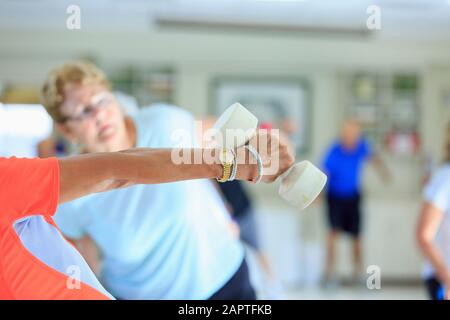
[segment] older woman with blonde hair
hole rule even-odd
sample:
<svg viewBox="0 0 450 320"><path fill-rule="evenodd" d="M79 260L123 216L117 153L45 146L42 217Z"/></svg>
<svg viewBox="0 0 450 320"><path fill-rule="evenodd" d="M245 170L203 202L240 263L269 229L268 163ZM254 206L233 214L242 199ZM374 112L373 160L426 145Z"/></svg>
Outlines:
<svg viewBox="0 0 450 320"><path fill-rule="evenodd" d="M113 296L126 300L143 299L252 299L256 297L251 284L243 246L229 231L229 217L224 204L213 184L207 178L174 183L140 186L85 197L59 207L55 220L62 233L74 243L92 267L97 270L101 281ZM194 148L198 146L195 136L195 118L188 112L173 105L159 104L142 107L132 115L125 115L104 73L91 63L76 61L55 67L49 74L42 89L43 104L55 122L58 130L67 140L76 145L80 153L112 152L133 148ZM171 168L161 168L160 174L170 174Z"/></svg>

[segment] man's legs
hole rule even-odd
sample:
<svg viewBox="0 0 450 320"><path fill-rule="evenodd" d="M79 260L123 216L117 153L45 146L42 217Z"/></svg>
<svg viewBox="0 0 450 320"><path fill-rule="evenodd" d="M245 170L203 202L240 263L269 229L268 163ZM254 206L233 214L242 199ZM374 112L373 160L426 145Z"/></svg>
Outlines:
<svg viewBox="0 0 450 320"><path fill-rule="evenodd" d="M335 268L336 252L336 245L339 236L339 232L342 228L342 218L341 205L339 199L336 198L329 194L327 196L327 204L328 226L328 231L326 245L326 253L325 278L325 285L334 277Z"/></svg>
<svg viewBox="0 0 450 320"><path fill-rule="evenodd" d="M352 237L353 274L356 281L360 280L362 275L363 267L362 247L360 233L360 224L361 220L360 205L360 201L361 197L358 193L354 198L342 199L336 198L329 195L328 198L328 215L330 227L330 230L327 237L327 255L325 273L325 279L328 280L332 279L335 267L336 245L340 231L347 233Z"/></svg>
<svg viewBox="0 0 450 320"><path fill-rule="evenodd" d="M359 193L354 200L350 201L348 210L350 214L349 221L350 219L349 231L352 236L352 242L353 264L353 276L355 281L359 281L361 279L363 272L363 264L361 232L361 213L360 209L361 197Z"/></svg>
<svg viewBox="0 0 450 320"><path fill-rule="evenodd" d="M354 267L353 273L354 279L359 279L361 276L363 272L363 266L362 249L361 238L358 234L358 236L353 237L352 242L353 263L353 267Z"/></svg>
<svg viewBox="0 0 450 320"><path fill-rule="evenodd" d="M327 253L326 258L325 275L325 279L328 280L332 278L334 273L335 266L336 244L339 234L337 230L333 229L330 229L327 236Z"/></svg>

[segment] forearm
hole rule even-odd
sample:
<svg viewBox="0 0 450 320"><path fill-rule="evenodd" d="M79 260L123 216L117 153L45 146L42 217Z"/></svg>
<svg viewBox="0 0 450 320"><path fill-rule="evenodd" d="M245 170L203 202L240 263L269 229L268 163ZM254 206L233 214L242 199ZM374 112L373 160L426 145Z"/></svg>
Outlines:
<svg viewBox="0 0 450 320"><path fill-rule="evenodd" d="M444 260L444 259L439 249L432 242L424 240L420 242L420 246L422 251L424 255L432 265L437 277L443 282L448 284L450 280L450 271Z"/></svg>
<svg viewBox="0 0 450 320"><path fill-rule="evenodd" d="M444 215L443 211L435 206L431 203L425 202L422 208L418 221L416 232L416 236L417 242L421 250L424 255L432 265L439 279L448 284L450 283L450 271L439 248L434 244L434 240L441 225Z"/></svg>
<svg viewBox="0 0 450 320"><path fill-rule="evenodd" d="M217 158L218 154L217 150L203 149L185 149L178 151L180 156L189 160L184 163L178 164L173 159L172 149L143 149L128 150L112 153L102 153L90 154L60 159L60 193L59 202L65 202L88 194L106 191L135 184L152 184L204 178L216 178L221 176L223 168ZM238 179L249 179L254 173L255 165L241 164L238 170ZM200 161L195 165L194 154L200 155ZM207 158L211 161L203 161Z"/></svg>
<svg viewBox="0 0 450 320"><path fill-rule="evenodd" d="M384 161L382 159L378 154L374 154L372 157L372 162L378 174L384 179L389 180L390 178L390 172Z"/></svg>
<svg viewBox="0 0 450 320"><path fill-rule="evenodd" d="M119 152L117 156L119 162L123 162L125 165L117 165L113 167L114 174L114 178L118 180L127 180L137 184L146 184L165 183L186 180L205 178L216 178L222 175L222 166L219 161L217 151L209 149L176 149L150 149L143 148L139 149L132 149ZM174 158L174 154L186 160L179 164ZM212 158L209 162L205 160L211 155ZM194 154L197 154L197 162L194 158Z"/></svg>

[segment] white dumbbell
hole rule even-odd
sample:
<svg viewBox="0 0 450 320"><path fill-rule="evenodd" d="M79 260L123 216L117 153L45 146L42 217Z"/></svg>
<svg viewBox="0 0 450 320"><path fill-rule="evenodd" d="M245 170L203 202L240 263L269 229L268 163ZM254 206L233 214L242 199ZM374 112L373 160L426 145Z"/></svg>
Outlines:
<svg viewBox="0 0 450 320"><path fill-rule="evenodd" d="M258 119L248 110L239 103L235 103L227 108L215 123L213 127L215 134L213 138L221 147L230 148L236 148L245 145L256 133L258 123Z"/></svg>
<svg viewBox="0 0 450 320"><path fill-rule="evenodd" d="M287 201L301 210L305 209L313 202L323 189L327 180L327 176L309 161L303 161L290 167L281 177L281 184L279 190L279 194ZM216 132L215 139L218 144L227 148L236 148L242 146L256 134L258 119L249 111L245 107L238 103L233 103L219 118L216 122L213 128Z"/></svg>

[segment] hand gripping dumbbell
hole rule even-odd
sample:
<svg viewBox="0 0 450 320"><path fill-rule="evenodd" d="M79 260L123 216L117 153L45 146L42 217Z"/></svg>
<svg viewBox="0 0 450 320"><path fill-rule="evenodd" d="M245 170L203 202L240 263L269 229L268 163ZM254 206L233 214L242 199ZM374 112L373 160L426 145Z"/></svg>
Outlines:
<svg viewBox="0 0 450 320"><path fill-rule="evenodd" d="M293 165L284 173L280 177L281 183L279 189L279 194L286 200L293 205L302 210L309 206L317 197L325 186L327 179L326 175L309 161L306 160ZM216 133L215 137L220 137L221 141L219 143L225 148L237 148L246 144L257 132L258 120L252 113L239 103L234 103L221 115L212 128Z"/></svg>

